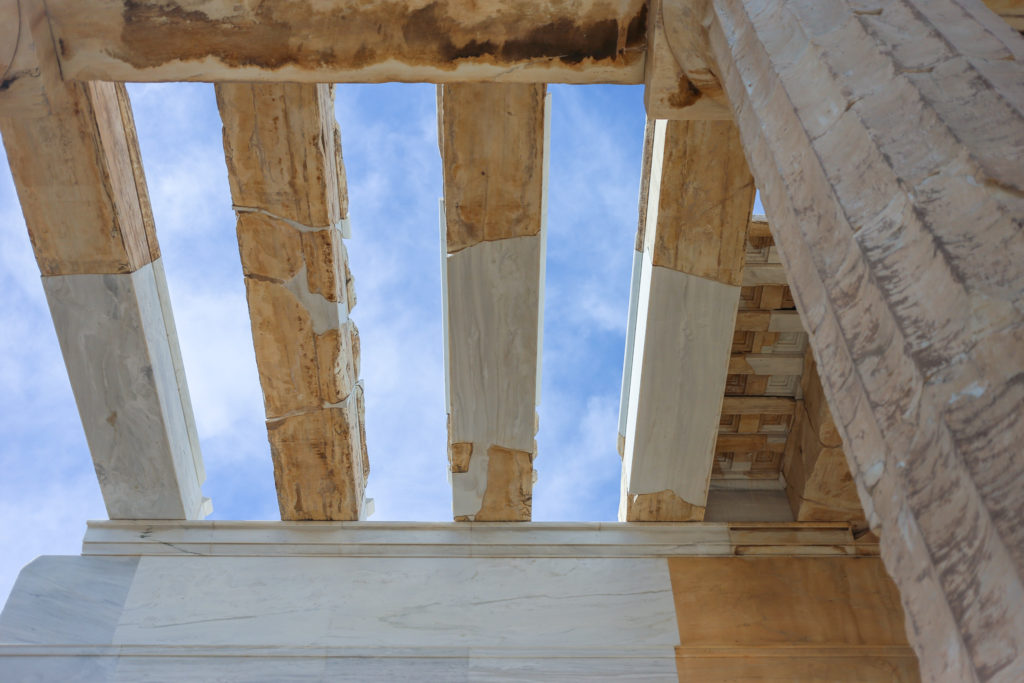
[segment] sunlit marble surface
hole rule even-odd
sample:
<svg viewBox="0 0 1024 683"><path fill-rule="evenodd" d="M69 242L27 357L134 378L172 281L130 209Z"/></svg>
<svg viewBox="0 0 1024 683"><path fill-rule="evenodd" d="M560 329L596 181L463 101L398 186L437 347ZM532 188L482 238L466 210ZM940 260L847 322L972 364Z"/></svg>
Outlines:
<svg viewBox="0 0 1024 683"><path fill-rule="evenodd" d="M346 647L437 647L606 648L674 646L678 644L670 583L663 559L490 558L311 558L143 557L140 563L113 640L117 644L199 644Z"/></svg>
<svg viewBox="0 0 1024 683"><path fill-rule="evenodd" d="M292 680L389 681L561 680L676 680L674 650L679 639L666 560L662 557L409 557L394 555L367 557L282 555L268 556L196 556L185 553L175 555L42 557L24 569L0 618L0 680L123 681L288 681ZM424 541L448 531L417 530ZM558 531L567 546L572 547L573 531ZM494 541L493 533L481 533L481 539Z"/></svg>
<svg viewBox="0 0 1024 683"><path fill-rule="evenodd" d="M107 509L112 518L202 519L211 510L200 489L205 476L172 316L168 304L163 269L159 260L132 273L44 276L43 285Z"/></svg>

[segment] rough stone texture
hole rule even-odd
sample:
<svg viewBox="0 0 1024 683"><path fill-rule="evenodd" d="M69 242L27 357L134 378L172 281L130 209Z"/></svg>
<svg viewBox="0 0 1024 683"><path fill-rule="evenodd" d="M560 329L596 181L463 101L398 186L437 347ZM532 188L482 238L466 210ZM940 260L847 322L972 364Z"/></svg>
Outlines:
<svg viewBox="0 0 1024 683"><path fill-rule="evenodd" d="M328 4L280 3L239 4L225 0L127 0L111 2L63 1L47 2L55 33L62 46L62 67L67 77L125 81L154 80L341 82L432 82L502 80L514 82L640 83L643 77L647 8L645 0L542 0L513 4L495 0L384 0L333 2Z"/></svg>
<svg viewBox="0 0 1024 683"><path fill-rule="evenodd" d="M710 20L711 44L800 309L868 519L881 534L884 561L902 591L909 633L927 680L1019 681L1024 678L1024 503L1021 406L1024 402L1024 231L1020 230L1024 206L1024 118L1023 39L984 8L972 2L801 2L716 0Z"/></svg>
<svg viewBox="0 0 1024 683"><path fill-rule="evenodd" d="M466 442L454 443L449 446L450 469L451 473L464 473L468 472L474 444Z"/></svg>
<svg viewBox="0 0 1024 683"><path fill-rule="evenodd" d="M984 0L985 5L989 7L992 11L996 13L1013 28L1018 31L1024 31L1024 4L1019 0Z"/></svg>
<svg viewBox="0 0 1024 683"><path fill-rule="evenodd" d="M348 315L355 298L341 231L347 218L347 198L338 127L335 121L333 87L320 84L218 84L217 98L224 126L224 144L233 199L238 217L237 233L257 359L283 519L358 519L363 512L363 491L369 466L365 442L362 389L359 385L359 333Z"/></svg>
<svg viewBox="0 0 1024 683"><path fill-rule="evenodd" d="M331 407L273 420L267 422L280 510L285 520L359 520L363 510L363 496L368 473L363 456L363 448L358 411L360 403L354 395L339 407Z"/></svg>
<svg viewBox="0 0 1024 683"><path fill-rule="evenodd" d="M256 208L310 227L330 226L347 217L347 193L344 167L340 152L340 134L335 120L333 86L323 84L270 83L266 84L218 84L216 89L218 106L222 113L231 112L230 124L224 127L224 148L235 153L226 156L233 202L236 206Z"/></svg>
<svg viewBox="0 0 1024 683"><path fill-rule="evenodd" d="M626 493L626 519L631 522L691 521L703 521L706 507L691 504L679 497L672 490L664 490L654 493L632 494Z"/></svg>
<svg viewBox="0 0 1024 683"><path fill-rule="evenodd" d="M487 485L479 512L474 515L472 521L530 521L532 512L532 490L533 480L532 453L493 446L487 449L488 458L487 477Z"/></svg>
<svg viewBox="0 0 1024 683"><path fill-rule="evenodd" d="M443 161L445 214L447 222L447 247L449 255L479 242L540 234L543 219L542 206L544 171L545 85L479 83L438 86L440 147Z"/></svg>
<svg viewBox="0 0 1024 683"><path fill-rule="evenodd" d="M679 57L686 61L678 62L665 34L664 7L662 0L651 0L648 16L647 37L647 51L644 76L644 100L648 119L693 120L732 120L732 111L717 76L703 58L704 49L677 50ZM692 1L685 3L669 3L668 13L676 30L684 28L692 33L689 42L696 48L701 46L703 31L697 22L692 20L696 13L688 13L682 16L690 21L679 22L679 12L691 12L688 6L699 4Z"/></svg>
<svg viewBox="0 0 1024 683"><path fill-rule="evenodd" d="M850 521L861 531L866 530L868 526L842 446L842 442L826 401L812 353L809 348L803 360L804 369L801 379L802 400L797 401L793 424L787 440L782 469L786 482L786 491L795 519L799 521Z"/></svg>
<svg viewBox="0 0 1024 683"><path fill-rule="evenodd" d="M635 252L643 253L646 230L648 205L650 200L650 188L652 177L652 166L654 158L654 150L656 121L650 117L646 119L642 158L640 187L638 203L638 223L635 244Z"/></svg>
<svg viewBox="0 0 1024 683"><path fill-rule="evenodd" d="M821 444L826 447L838 447L842 445L842 439L833 418L822 387L822 382L814 359L813 352L809 349L805 357L805 363L802 381L802 387L803 399L809 428Z"/></svg>
<svg viewBox="0 0 1024 683"><path fill-rule="evenodd" d="M40 117L52 113L46 87L52 87L59 79L59 67L44 3L13 0L3 0L0 4L0 45L6 46L0 58L3 89L0 93L0 117Z"/></svg>
<svg viewBox="0 0 1024 683"><path fill-rule="evenodd" d="M653 245L653 265L667 268L732 285L741 285L744 265L744 250L749 219L755 191L753 180L747 167L737 129L731 121L671 121L666 124L659 196L648 201L657 201L657 232Z"/></svg>
<svg viewBox="0 0 1024 683"><path fill-rule="evenodd" d="M268 418L280 417L298 410L320 408L324 403L333 404L347 398L356 380L350 328L355 326L347 317L344 303L332 302L310 293L314 306L296 296L290 285L297 277L296 287L305 287L309 277L302 278L304 265L285 279L276 279L281 269L269 267L260 272L261 261L291 261L296 265L302 262L302 250L288 251L288 240L253 238L246 227L254 219L261 223L275 222L280 229L293 234L292 246L298 247L300 233L283 222L256 214L240 214L239 219L239 239L242 250L253 337ZM245 260L250 246L260 251L261 256Z"/></svg>
<svg viewBox="0 0 1024 683"><path fill-rule="evenodd" d="M857 490L841 447L822 445L809 420L805 401L798 401L796 418L788 438L782 464L782 469L786 482L786 491L795 519L799 521L849 521L854 523L858 529L865 529L867 525L858 497Z"/></svg>
<svg viewBox="0 0 1024 683"><path fill-rule="evenodd" d="M45 90L51 113L37 117L0 118L0 129L38 264L43 276L94 273L129 273L159 257L144 178L141 174L134 130L126 130L131 120L124 86L111 83L57 83Z"/></svg>

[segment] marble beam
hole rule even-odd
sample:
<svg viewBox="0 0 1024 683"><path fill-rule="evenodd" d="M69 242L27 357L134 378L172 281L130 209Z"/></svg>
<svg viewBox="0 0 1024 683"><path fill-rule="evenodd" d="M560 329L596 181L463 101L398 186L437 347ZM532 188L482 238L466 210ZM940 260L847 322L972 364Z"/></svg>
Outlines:
<svg viewBox="0 0 1024 683"><path fill-rule="evenodd" d="M1024 231L1024 166L1024 39L980 3L957 0L929 3L909 0L808 2L713 0L707 17L711 57L718 65L792 290L808 331L826 395L868 520L881 537L884 561L899 587L924 680L1024 681L1024 464L1022 460L1024 387Z"/></svg>
<svg viewBox="0 0 1024 683"><path fill-rule="evenodd" d="M466 84L438 86L439 137L444 173L442 268L444 281L449 454L454 518L460 521L530 521L539 395L545 247L546 181L548 128L545 86L517 84Z"/></svg>
<svg viewBox="0 0 1024 683"><path fill-rule="evenodd" d="M363 424L357 328L348 316L355 300L343 237L348 227L347 195L339 129L334 116L334 86L318 84L217 84L217 100L224 127L224 145L235 212L240 253L282 520L357 520L366 515L364 495L369 467Z"/></svg>
<svg viewBox="0 0 1024 683"><path fill-rule="evenodd" d="M672 521L701 520L705 507L724 390L744 264L744 245L755 191L733 123L726 121L656 121L649 121L645 156L647 206L641 213L627 343L620 420L623 461L619 521Z"/></svg>
<svg viewBox="0 0 1024 683"><path fill-rule="evenodd" d="M145 81L432 82L504 81L508 82L639 83L643 78L647 8L646 0L533 0L512 4L500 0L427 2L423 0L332 0L316 3L238 3L227 0L47 0L54 36L62 44L61 67L68 78L128 81Z"/></svg>
<svg viewBox="0 0 1024 683"><path fill-rule="evenodd" d="M212 509L200 490L205 475L129 102L123 84L62 82L42 3L23 2L20 9L21 23L12 63L16 66L0 93L0 129L83 425L110 518L203 518Z"/></svg>

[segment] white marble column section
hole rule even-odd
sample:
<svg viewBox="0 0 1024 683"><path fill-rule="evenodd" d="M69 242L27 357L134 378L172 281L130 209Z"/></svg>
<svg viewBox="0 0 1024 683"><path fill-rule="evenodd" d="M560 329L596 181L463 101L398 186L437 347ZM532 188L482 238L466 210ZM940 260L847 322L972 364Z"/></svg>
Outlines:
<svg viewBox="0 0 1024 683"><path fill-rule="evenodd" d="M44 288L109 516L113 519L203 519L212 511L211 501L200 494L205 475L160 258L132 273L43 276Z"/></svg>
<svg viewBox="0 0 1024 683"><path fill-rule="evenodd" d="M535 455L536 414L542 306L542 235L481 242L446 258L448 322L449 372L447 378L449 402L449 435L453 444L473 444L466 471L452 473L453 516L474 518L482 509L489 482L500 467L489 462L495 445L501 449L500 458L515 458L504 450Z"/></svg>

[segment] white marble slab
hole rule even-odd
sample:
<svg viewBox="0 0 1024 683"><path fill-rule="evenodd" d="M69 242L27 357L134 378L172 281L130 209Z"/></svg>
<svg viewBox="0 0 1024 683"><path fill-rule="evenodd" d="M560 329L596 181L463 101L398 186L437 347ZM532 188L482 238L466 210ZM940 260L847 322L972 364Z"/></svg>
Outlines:
<svg viewBox="0 0 1024 683"><path fill-rule="evenodd" d="M225 682L280 683L290 683L331 680L326 671L327 660L321 656L289 657L285 658L241 656L230 657L185 655L187 656L119 656L116 661L116 670L110 680L120 683L157 683L209 681Z"/></svg>
<svg viewBox="0 0 1024 683"><path fill-rule="evenodd" d="M541 307L542 235L477 243L447 257L447 273L450 415L449 435L452 442L471 442L483 452L492 445L533 453L537 394L537 365L539 361L539 324Z"/></svg>
<svg viewBox="0 0 1024 683"><path fill-rule="evenodd" d="M671 647L679 643L668 573L664 560L642 559L307 558L142 557L113 641L118 645L153 643L195 645L213 642L223 646L375 647L458 647L577 648Z"/></svg>
<svg viewBox="0 0 1024 683"><path fill-rule="evenodd" d="M44 556L33 561L20 573L0 616L0 643L25 644L107 644L111 643L139 561L139 557L78 557Z"/></svg>
<svg viewBox="0 0 1024 683"><path fill-rule="evenodd" d="M202 519L210 511L200 489L204 476L188 394L169 310L161 263L156 262L129 274L75 275L43 277L44 288L107 509L111 518Z"/></svg>
<svg viewBox="0 0 1024 683"><path fill-rule="evenodd" d="M314 654L304 657L282 657L248 656L224 657L120 656L113 680L119 683L148 683L214 681L222 683L279 683L319 681L346 682L383 681L402 681L430 683L457 683L470 680L468 655L459 658L370 656L356 657L335 657Z"/></svg>

